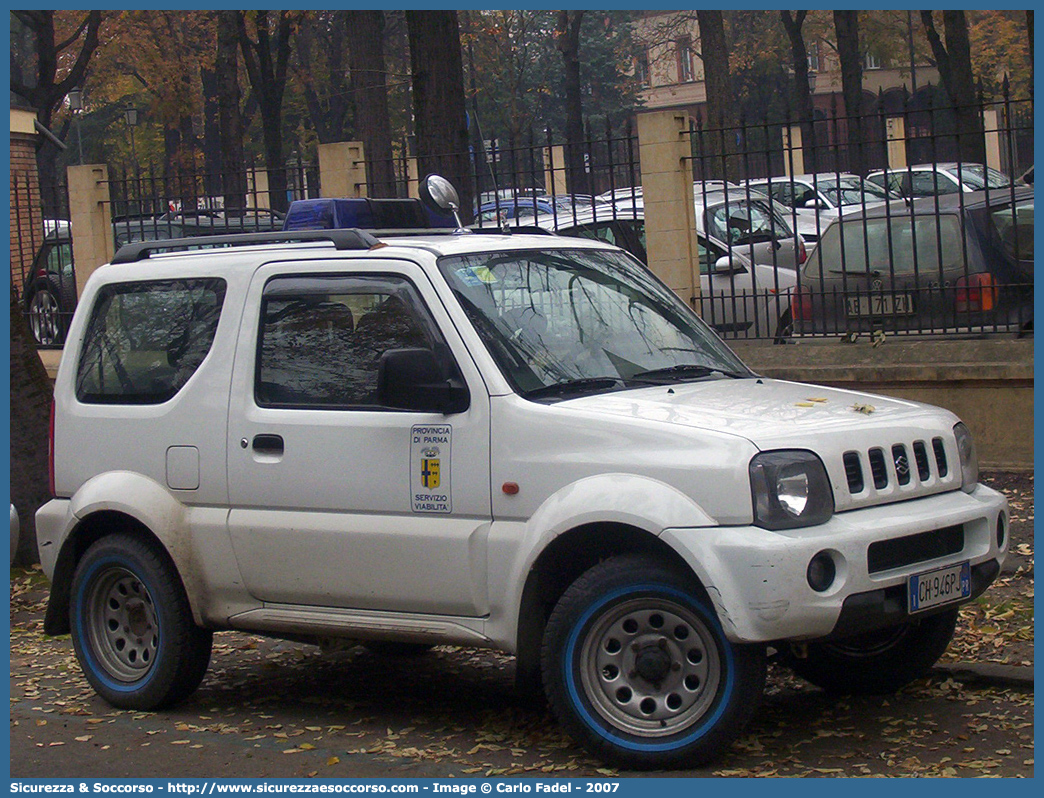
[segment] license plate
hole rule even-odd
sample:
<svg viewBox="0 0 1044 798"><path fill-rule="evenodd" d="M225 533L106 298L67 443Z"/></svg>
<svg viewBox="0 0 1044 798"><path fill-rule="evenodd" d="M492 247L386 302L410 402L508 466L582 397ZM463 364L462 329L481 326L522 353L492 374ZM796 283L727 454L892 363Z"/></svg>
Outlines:
<svg viewBox="0 0 1044 798"><path fill-rule="evenodd" d="M971 592L970 579L970 563L964 562L959 564L911 576L908 582L908 610L911 614L970 597Z"/></svg>
<svg viewBox="0 0 1044 798"><path fill-rule="evenodd" d="M846 297L846 310L848 316L870 316L909 315L914 312L912 296L908 293L874 293L870 294L862 294Z"/></svg>

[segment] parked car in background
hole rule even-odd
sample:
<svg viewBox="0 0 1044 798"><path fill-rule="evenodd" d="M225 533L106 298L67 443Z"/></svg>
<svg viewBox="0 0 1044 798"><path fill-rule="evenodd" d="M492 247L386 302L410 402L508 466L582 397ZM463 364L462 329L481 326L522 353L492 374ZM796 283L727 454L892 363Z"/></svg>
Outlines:
<svg viewBox="0 0 1044 798"><path fill-rule="evenodd" d="M782 337L790 332L789 294L797 282L796 270L762 263L754 263L741 251L730 251L724 242L699 231L700 295L695 308L704 321L725 337ZM559 235L603 241L628 251L647 266L644 210L621 211L596 207L554 219L548 216L520 220L520 224L541 227Z"/></svg>
<svg viewBox="0 0 1044 798"><path fill-rule="evenodd" d="M483 205L498 200L502 202L508 202L519 197L541 197L546 195L545 189L536 185L535 187L508 187L495 190L483 191L475 198L474 205L476 212Z"/></svg>
<svg viewBox="0 0 1044 798"><path fill-rule="evenodd" d="M552 196L548 195L533 197L519 197L508 199L496 199L480 206L476 221L482 222L514 219L519 217L543 214L556 215L570 215L576 210L590 207L600 200L588 195L574 195L566 194Z"/></svg>
<svg viewBox="0 0 1044 798"><path fill-rule="evenodd" d="M807 250L802 238L795 233L781 209L776 207L770 198L763 196L751 196L740 187L730 188L726 191L708 190L698 184L694 188L695 218L696 230L724 243L732 252L741 251L751 262L795 269L806 261ZM630 200L621 200L612 205L619 213L644 211L644 196Z"/></svg>
<svg viewBox="0 0 1044 798"><path fill-rule="evenodd" d="M30 331L38 344L45 346L57 346L63 344L68 325L77 302L77 293L71 234L68 222L46 226L48 230L25 279L22 295ZM113 244L116 250L129 243L177 238L184 236L184 227L174 220L160 220L154 217L123 217L112 225Z"/></svg>
<svg viewBox="0 0 1044 798"><path fill-rule="evenodd" d="M177 223L182 229L182 234L190 236L213 235L248 232L282 231L285 213L265 208L238 208L236 209L201 209L168 213L157 218L161 222L169 221Z"/></svg>
<svg viewBox="0 0 1044 798"><path fill-rule="evenodd" d="M792 214L796 219L798 231L807 242L815 242L833 219L842 213L873 207L891 199L885 189L874 183L869 183L855 174L809 174L792 177L780 177L764 178L747 181L746 186L767 195L788 208L788 214Z"/></svg>
<svg viewBox="0 0 1044 798"><path fill-rule="evenodd" d="M66 220L46 220L44 240L37 252L23 287L23 300L31 333L38 344L45 346L57 346L63 344L68 324L77 303L77 293L70 227ZM112 235L116 250L129 243L197 236L262 232L282 229L283 214L272 210L251 208L237 211L200 210L165 214L161 216L123 216L112 224Z"/></svg>
<svg viewBox="0 0 1044 798"><path fill-rule="evenodd" d="M868 181L908 199L964 192L1001 189L1011 185L1011 178L1001 172L980 164L947 162L935 164L919 164L902 169L873 171L867 177Z"/></svg>
<svg viewBox="0 0 1044 798"><path fill-rule="evenodd" d="M990 191L915 200L907 210L897 214L887 205L859 213L846 214L832 223L800 273L800 283L792 302L795 331L804 334L885 331L1032 331L1033 318L1033 192L1029 188Z"/></svg>
<svg viewBox="0 0 1044 798"><path fill-rule="evenodd" d="M56 345L63 342L69 318L76 304L76 288L72 257L72 245L67 222L64 226L55 226L47 232L41 245L37 251L23 286L23 301L30 330L37 343L44 345Z"/></svg>

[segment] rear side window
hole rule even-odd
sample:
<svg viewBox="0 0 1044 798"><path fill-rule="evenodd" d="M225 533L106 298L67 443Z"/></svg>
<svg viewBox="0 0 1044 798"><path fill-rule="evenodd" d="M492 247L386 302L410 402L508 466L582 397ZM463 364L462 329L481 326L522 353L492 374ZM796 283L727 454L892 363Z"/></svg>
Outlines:
<svg viewBox="0 0 1044 798"><path fill-rule="evenodd" d="M110 285L100 289L91 314L77 368L76 395L81 402L100 404L157 404L169 400L183 387L205 358L213 343L225 294L226 282L216 278L141 282Z"/></svg>
<svg viewBox="0 0 1044 798"><path fill-rule="evenodd" d="M1032 261L1034 257L1034 205L1033 200L1017 203L1014 207L1008 206L991 212L990 217L1006 253L1015 260Z"/></svg>

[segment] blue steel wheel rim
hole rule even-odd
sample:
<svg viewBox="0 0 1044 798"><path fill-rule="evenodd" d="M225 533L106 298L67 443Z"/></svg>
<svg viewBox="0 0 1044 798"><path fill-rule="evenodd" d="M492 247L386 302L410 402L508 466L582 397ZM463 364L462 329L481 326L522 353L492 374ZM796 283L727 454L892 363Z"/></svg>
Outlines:
<svg viewBox="0 0 1044 798"><path fill-rule="evenodd" d="M110 687L116 690L140 687L151 675L157 659L159 642L159 626L156 609L149 591L145 585L134 573L119 565L102 563L87 580L82 590L85 594L79 621L88 658L95 673Z"/></svg>
<svg viewBox="0 0 1044 798"><path fill-rule="evenodd" d="M655 585L624 587L602 597L581 616L567 639L562 663L569 698L584 724L610 743L628 750L647 752L671 752L697 741L714 728L728 704L734 685L734 664L731 649L718 643L724 639L716 619L682 591ZM662 649L661 638L666 638L666 657L653 657L653 663L624 671L620 664L632 665L641 651L648 655L650 645ZM634 596L596 617L608 604L626 595ZM605 671L606 666L616 666L620 674ZM621 687L631 690L632 695L617 694ZM686 677L696 677L699 681L686 684ZM685 627L687 633L677 634L677 626ZM665 661L671 672L663 673ZM611 640L621 644L618 650Z"/></svg>

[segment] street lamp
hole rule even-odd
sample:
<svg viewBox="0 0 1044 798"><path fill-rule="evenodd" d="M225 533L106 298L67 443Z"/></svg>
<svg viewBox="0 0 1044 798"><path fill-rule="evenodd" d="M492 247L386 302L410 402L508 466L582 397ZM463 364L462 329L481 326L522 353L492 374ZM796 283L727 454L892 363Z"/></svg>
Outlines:
<svg viewBox="0 0 1044 798"><path fill-rule="evenodd" d="M74 88L69 91L68 95L69 106L72 113L77 136L79 160L78 165L83 165L82 134L80 128L80 119L83 109L83 103L82 88Z"/></svg>
<svg viewBox="0 0 1044 798"><path fill-rule="evenodd" d="M132 154L132 160L135 176L137 176L138 170L138 165L136 155L134 137L134 129L137 125L139 120L139 114L137 109L133 105L128 105L125 109L125 117L130 133L130 142Z"/></svg>

